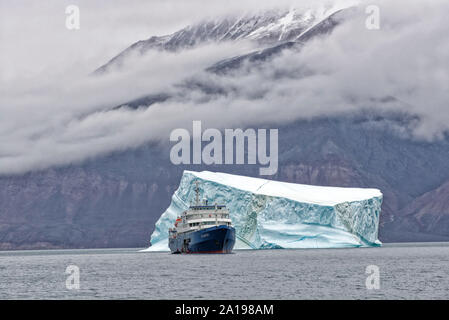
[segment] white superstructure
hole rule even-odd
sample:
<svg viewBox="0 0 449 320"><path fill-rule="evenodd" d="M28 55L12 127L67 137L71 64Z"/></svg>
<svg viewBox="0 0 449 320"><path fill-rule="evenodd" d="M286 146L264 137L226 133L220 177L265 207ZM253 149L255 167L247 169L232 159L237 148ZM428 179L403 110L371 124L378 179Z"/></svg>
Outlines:
<svg viewBox="0 0 449 320"><path fill-rule="evenodd" d="M232 222L230 218L229 212L225 205L219 205L217 204L209 205L207 200L203 200L203 205L199 204L199 193L198 182L196 182L196 201L195 205L190 206L188 210L184 211L181 216L176 219L174 228L169 228L169 233L170 237L174 237L178 234L193 231L199 230L215 226L225 225L226 226L232 226Z"/></svg>

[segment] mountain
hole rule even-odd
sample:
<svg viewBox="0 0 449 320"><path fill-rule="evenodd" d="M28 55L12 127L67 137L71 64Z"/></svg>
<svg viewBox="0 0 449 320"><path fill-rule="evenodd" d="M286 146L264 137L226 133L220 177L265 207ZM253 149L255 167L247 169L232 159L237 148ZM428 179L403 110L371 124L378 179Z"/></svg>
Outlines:
<svg viewBox="0 0 449 320"><path fill-rule="evenodd" d="M149 37L149 39L136 42L102 66L95 70L94 74L101 74L123 66L131 55L145 55L149 50L178 51L209 43L217 43L229 41L251 41L263 48L272 47L287 42L295 42L307 32L309 37L323 27L327 18L338 10L331 8L321 8L311 9L301 12L294 8L286 10L275 10L267 11L254 15L245 14L240 17L236 16L229 16L218 19L205 21L189 26L169 35Z"/></svg>
<svg viewBox="0 0 449 320"><path fill-rule="evenodd" d="M118 151L112 154L88 160L81 164L64 166L18 175L0 176L0 249L118 247L146 247L156 221L167 208L184 170L203 171L219 171L258 178L258 167L253 165L219 166L191 165L171 165L168 142L149 143L138 148ZM379 238L382 242L405 241L449 241L449 136L436 141L423 141L412 138L406 130L418 120L417 116L401 113L367 111L365 105L360 105L360 112L329 117L316 117L273 126L279 129L279 171L269 179L281 181L324 186L378 188L384 195L380 219ZM302 45L317 36L332 36L332 31L345 16L347 10L330 10L323 14L313 11L302 13L294 10L274 11L264 14L229 17L196 24L167 36L155 37L134 44L97 70L97 75L125 66L129 54L144 54L149 50L179 51L212 41L252 41L259 46L260 50L218 61L206 71L221 77L247 66L250 72L270 62L271 58L288 49L301 50ZM197 90L206 96L227 95L227 89L192 76L188 79L181 79L172 92L148 92L147 96L129 99L129 105L136 107L173 99L183 101L183 92ZM390 103L395 97L388 97L379 102Z"/></svg>
<svg viewBox="0 0 449 320"><path fill-rule="evenodd" d="M420 196L415 199L399 212L400 222L407 224L410 229L416 232L425 233L431 233L443 236L447 235L449 224L449 179L439 187Z"/></svg>
<svg viewBox="0 0 449 320"><path fill-rule="evenodd" d="M305 43L317 37L329 35L333 30L338 25L354 12L354 8L344 8L331 13L320 20L309 12L304 15L298 15L294 9L270 18L271 24L256 28L248 29L254 31L250 32L245 28L247 33L236 41L247 38L266 44L266 46L259 50L236 56L220 61L207 68L205 71L219 75L224 75L235 70L239 70L245 62L252 68L257 68L260 63L264 63L288 49L300 49ZM97 76L117 68L121 68L129 56L138 52L143 55L150 50L179 50L193 46L194 41L187 36L187 40L179 35L186 33L184 29L172 35L163 37L168 44L176 39L176 45L165 46L159 45L155 46L152 40L141 41L134 44L94 72ZM154 92L114 107L116 109L125 106L131 108L147 107L155 103L164 102L171 98L185 89L196 90L209 94L228 94L220 88L193 77L188 79L181 80L175 86L175 93L159 92ZM205 29L208 23L198 24L194 29L198 31ZM222 30L222 35L235 34L235 30ZM272 31L271 41L267 40L267 29ZM298 25L304 25L307 21L308 27L299 28ZM249 21L253 21L252 26L257 19L253 17ZM220 38L214 41L226 41ZM166 42L157 41L158 44ZM244 20L246 25L249 20ZM284 27L281 30L280 25Z"/></svg>
<svg viewBox="0 0 449 320"><path fill-rule="evenodd" d="M294 47L299 47L313 38L330 34L335 27L343 20L350 9L341 9L331 14L320 21L312 23L308 28L300 30L296 29L289 31L288 36L279 38L281 43L264 49L221 61L208 68L207 71L219 74L223 74L233 69L238 69L244 62L248 62L252 63L265 61L275 55L280 53L284 50Z"/></svg>
<svg viewBox="0 0 449 320"><path fill-rule="evenodd" d="M20 176L0 177L0 249L70 247L143 247L147 246L156 221L167 208L184 170L203 171L219 171L248 176L258 177L258 166L250 165L228 166L172 165L169 159L169 145L151 144L134 150L122 151L108 156L90 160L82 164L33 172ZM392 115L382 117L364 115L297 121L278 129L283 138L279 140L279 171L271 179L288 182L327 186L379 188L384 196L380 218L379 238L381 242L449 240L449 228L447 198L447 182L449 178L449 139L435 143L417 141L399 136L388 126L382 126L386 121L401 124L405 117ZM425 218L418 220L420 211L431 217L438 216L438 224ZM426 205L435 205L435 210L427 209Z"/></svg>

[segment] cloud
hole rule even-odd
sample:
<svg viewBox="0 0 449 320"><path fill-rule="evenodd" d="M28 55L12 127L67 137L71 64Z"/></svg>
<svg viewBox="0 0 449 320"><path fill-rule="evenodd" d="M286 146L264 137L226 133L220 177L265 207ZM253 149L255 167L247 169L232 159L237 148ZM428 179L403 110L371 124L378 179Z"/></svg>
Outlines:
<svg viewBox="0 0 449 320"><path fill-rule="evenodd" d="M443 36L449 28L445 13L449 6L447 2L440 1L424 4L418 1L399 2L377 1L381 14L381 30L368 30L365 26L366 16L363 5L329 36L313 40L300 50L287 50L270 62L245 72L245 67L225 78L204 73L202 82L215 85L230 93L226 96L213 100L191 96L194 106L205 100L210 110L214 110L210 105L217 105L217 110L227 110L227 114L239 114L237 122L284 122L297 119L359 111L364 109L403 112L418 116L420 120L412 129L415 138L429 140L441 138L449 127L449 41ZM222 116L218 121L224 121Z"/></svg>
<svg viewBox="0 0 449 320"><path fill-rule="evenodd" d="M154 51L144 56L130 56L122 71L112 72L105 76L95 77L68 74L57 78L57 82L43 80L44 83L29 83L16 86L13 82L1 88L0 108L1 112L0 123L0 172L5 173L21 172L33 169L42 169L52 165L71 163L97 155L138 145L155 137L157 132L162 132L164 127L164 119L170 119L170 109L162 106L143 111L132 111L124 109L113 111L108 111L113 107L151 92L169 92L173 84L197 71L205 68L216 61L237 53L242 53L252 49L250 45L226 43L221 45L207 45L179 53L167 53Z"/></svg>
<svg viewBox="0 0 449 320"><path fill-rule="evenodd" d="M65 17L50 19L62 7L52 1L40 11L37 5L29 7L24 14L29 25L21 26L14 20L3 21L0 37L7 38L9 44L2 54L2 66L7 71L1 76L0 99L0 174L20 173L79 162L115 151L136 147L153 140L167 141L171 130L179 127L190 128L192 120L203 120L205 126L221 128L268 124L279 125L297 119L359 111L364 108L386 111L399 111L417 115L420 119L413 132L417 138L436 139L449 127L449 40L444 36L449 27L445 14L449 6L445 1L375 1L381 9L381 30L365 29L364 5L360 6L360 11L334 30L332 36L313 40L300 50L288 50L256 69L248 67L226 76L220 76L200 71L220 60L255 50L250 42L209 44L179 53L150 52L144 56L131 56L124 69L101 77L90 77L86 75L132 42L153 35L173 32L182 25L193 23L208 16L230 14L240 10L262 9L259 1L237 1L225 9L208 1L193 0L187 7L186 2L134 1L135 7L119 1L116 6L101 6L101 2L80 2L82 34L70 34L59 26ZM110 108L145 94L170 92L174 98L146 109L131 110L124 108L111 111ZM222 88L227 94L212 95L176 85L188 78ZM1 1L1 8L22 13L21 7ZM36 27L39 36L28 34L39 21L45 25ZM265 7L274 7L275 1L266 1ZM387 96L397 98L386 103Z"/></svg>
<svg viewBox="0 0 449 320"><path fill-rule="evenodd" d="M184 27L206 19L217 18L228 15L243 15L249 12L259 12L276 7L298 6L297 1L291 0L227 0L225 6L222 1L191 0L115 0L112 5L109 0L48 0L44 2L36 0L20 0L16 1L0 0L0 38L2 42L0 83L24 77L28 78L40 76L59 75L67 72L85 74L97 68L136 41L147 39L152 36L170 34ZM77 5L80 10L80 31L68 30L65 26L66 15L65 8L69 5ZM333 0L307 0L301 2L306 8L311 3L333 4ZM351 3L357 0L338 0L339 3Z"/></svg>

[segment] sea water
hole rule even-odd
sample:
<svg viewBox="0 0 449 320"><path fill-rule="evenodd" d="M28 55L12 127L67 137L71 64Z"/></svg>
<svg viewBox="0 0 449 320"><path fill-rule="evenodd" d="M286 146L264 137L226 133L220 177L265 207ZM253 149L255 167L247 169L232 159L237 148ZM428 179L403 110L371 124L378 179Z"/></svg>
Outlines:
<svg viewBox="0 0 449 320"><path fill-rule="evenodd" d="M46 250L42 251L0 251L0 299L449 299L449 243L432 243L410 244L387 244L379 248L267 250L236 251L232 254L224 255L219 254L173 255L167 252L142 253L135 249ZM70 284L75 276L79 278L79 288ZM373 285L373 276L378 276L378 285ZM74 275L73 270L79 270L79 274ZM376 275L371 270L379 270Z"/></svg>

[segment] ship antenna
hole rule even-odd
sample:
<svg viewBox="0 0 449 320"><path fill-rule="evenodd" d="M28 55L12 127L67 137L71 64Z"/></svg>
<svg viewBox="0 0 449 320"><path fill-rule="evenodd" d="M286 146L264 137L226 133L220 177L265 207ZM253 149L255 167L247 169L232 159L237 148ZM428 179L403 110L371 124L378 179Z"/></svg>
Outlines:
<svg viewBox="0 0 449 320"><path fill-rule="evenodd" d="M195 181L196 186L195 190L196 196L196 204L194 205L198 206L199 204L199 186L198 188L199 182L197 181L199 180Z"/></svg>

